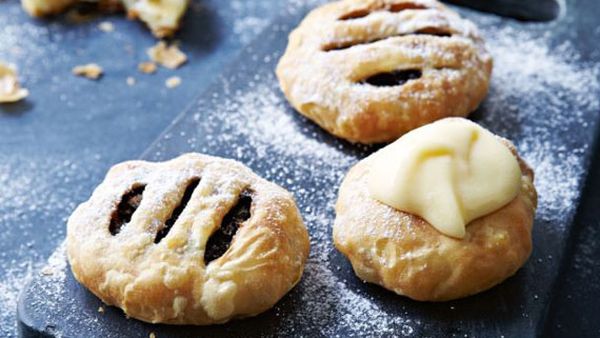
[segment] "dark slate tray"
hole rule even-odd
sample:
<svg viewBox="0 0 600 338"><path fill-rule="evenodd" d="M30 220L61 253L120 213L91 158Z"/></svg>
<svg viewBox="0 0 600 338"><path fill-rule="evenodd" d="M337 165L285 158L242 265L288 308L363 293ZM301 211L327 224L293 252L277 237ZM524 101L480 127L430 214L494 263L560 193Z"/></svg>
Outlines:
<svg viewBox="0 0 600 338"><path fill-rule="evenodd" d="M279 92L273 69L286 44L287 33L303 16L280 17L252 44L243 51L238 62L169 127L141 158L151 160L164 160L189 151L195 151L238 159L263 176L280 184L294 193L311 235L311 255L301 282L271 310L254 318L234 321L224 325L207 327L153 325L127 318L116 308L103 306L103 312L98 311L102 303L74 280L66 263L63 247L59 247L45 268L26 286L19 303L20 329L24 336L49 335L73 337L147 337L152 331L159 337L244 336L474 336L504 337L570 334L594 336L591 328L579 327L580 332L555 330L548 309L558 289L561 266L569 266L567 250L576 244L570 242L599 124L600 96L599 69L600 50L596 43L600 37L595 13L600 4L592 0L570 1L557 20L547 23L526 23L461 9L461 13L479 25L495 58L494 78L488 98L472 118L493 131L514 141L523 156L536 170L536 184L540 198L534 229L534 251L528 262L516 275L489 291L461 300L442 303L420 303L398 296L379 287L363 283L356 278L349 263L332 247L331 234L337 188L347 169L375 149L343 142L327 134L292 110ZM592 284L600 282L596 274L585 280ZM595 212L588 203L579 212Z"/></svg>

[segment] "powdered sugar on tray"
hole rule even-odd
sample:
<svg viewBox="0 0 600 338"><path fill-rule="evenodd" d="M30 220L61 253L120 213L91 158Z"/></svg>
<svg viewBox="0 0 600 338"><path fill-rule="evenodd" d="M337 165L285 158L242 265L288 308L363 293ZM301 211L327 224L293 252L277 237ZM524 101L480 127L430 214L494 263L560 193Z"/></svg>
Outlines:
<svg viewBox="0 0 600 338"><path fill-rule="evenodd" d="M7 227L0 227L0 274L0 337L10 337L15 335L16 311L18 295L21 289L44 264L43 254L39 249L42 240L46 243L59 243L64 235L64 222L63 215L67 215L74 207L77 201L83 199L88 193L91 172L82 172L77 169L85 162L76 163L63 158L57 158L49 154L47 158L34 163L27 161L19 154L0 156L0 203L3 211L0 215L0 224ZM80 189L73 189L71 185L54 185L50 182L59 183L79 182ZM84 165L102 166L96 159ZM32 172L44 173L32 177Z"/></svg>
<svg viewBox="0 0 600 338"><path fill-rule="evenodd" d="M233 31L241 43L245 44L249 42L268 25L270 18L263 15L268 9L269 7L282 5L285 2L281 2L275 5L272 1L265 0L251 1L243 1L237 0L229 2L230 10L234 17L233 26Z"/></svg>
<svg viewBox="0 0 600 338"><path fill-rule="evenodd" d="M319 4L327 2L326 0L293 0L283 1L261 0L249 1L235 0L229 2L230 10L235 19L233 23L233 31L238 37L240 42L245 44L251 41L270 24L271 18L264 16L264 13L269 12L272 7L277 6L277 11L281 14L286 13L290 15L296 15L301 11L315 6Z"/></svg>
<svg viewBox="0 0 600 338"><path fill-rule="evenodd" d="M235 21L234 24L234 31L239 37L241 43L245 44L249 42L261 31L266 27L268 23L268 19L253 16L249 16Z"/></svg>
<svg viewBox="0 0 600 338"><path fill-rule="evenodd" d="M240 136L244 137L247 143L236 145L237 158L241 158L243 154L250 149L256 152L260 158L264 158L271 152L275 150L286 156L295 156L299 162L304 158L317 159L321 162L328 162L336 166L348 166L352 161L337 149L333 148L314 138L316 133L308 128L304 120L302 124L294 120L294 116L286 113L287 103L279 93L272 74L264 74L256 76L250 84L253 90L241 92L229 93L223 97L213 97L213 101L219 101L220 110L204 118L199 112L194 115L194 119L198 122L210 125L209 129L220 125L233 133L214 135L218 138L209 137L216 142L232 140ZM209 143L204 145L207 151L215 146Z"/></svg>
<svg viewBox="0 0 600 338"><path fill-rule="evenodd" d="M487 45L494 57L494 67L491 90L484 105L486 111L482 121L487 124L502 125L500 129L494 131L510 138L515 142L519 151L534 169L536 174L535 184L539 195L539 205L538 214L544 217L554 217L558 214L573 210L573 205L579 195L581 181L586 165L582 158L588 144L572 144L569 134L576 130L591 133L593 129L587 124L594 118L585 115L600 110L599 84L600 68L597 64L581 62L581 57L568 40L557 45L552 45L552 35L539 26L533 25L531 29L503 24L501 19L491 16L477 17L478 24L487 39ZM541 111L553 118L538 118Z"/></svg>
<svg viewBox="0 0 600 338"><path fill-rule="evenodd" d="M33 266L30 261L25 261L11 267L4 271L4 273L0 278L0 309L2 309L0 316L0 336L5 337L11 337L14 333L14 324L16 320L16 312L12 309L16 309L19 292L24 284L30 279L32 271L34 271L40 267L38 266Z"/></svg>

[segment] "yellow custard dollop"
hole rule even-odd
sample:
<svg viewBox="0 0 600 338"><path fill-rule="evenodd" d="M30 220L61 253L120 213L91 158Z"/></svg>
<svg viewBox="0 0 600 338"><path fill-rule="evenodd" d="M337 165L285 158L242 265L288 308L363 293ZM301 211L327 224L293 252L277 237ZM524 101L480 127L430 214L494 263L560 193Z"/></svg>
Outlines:
<svg viewBox="0 0 600 338"><path fill-rule="evenodd" d="M373 155L374 159L368 179L369 192L373 198L396 209L420 216L443 234L458 238L465 237L467 224L473 220L502 208L518 195L521 185L521 173L518 161L508 148L492 133L467 119L459 118L447 118L411 131Z"/></svg>

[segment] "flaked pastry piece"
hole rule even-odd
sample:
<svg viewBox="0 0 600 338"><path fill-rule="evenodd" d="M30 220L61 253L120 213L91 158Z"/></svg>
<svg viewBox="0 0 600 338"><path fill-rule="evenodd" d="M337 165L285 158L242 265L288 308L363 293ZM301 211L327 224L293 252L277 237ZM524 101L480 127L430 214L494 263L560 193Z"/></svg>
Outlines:
<svg viewBox="0 0 600 338"><path fill-rule="evenodd" d="M189 0L122 0L127 10L129 18L139 19L147 24L155 36L161 38L171 36L178 28L181 20L188 6Z"/></svg>
<svg viewBox="0 0 600 338"><path fill-rule="evenodd" d="M30 92L26 89L21 87L18 81L17 74L14 65L5 64L0 61L0 103L13 103L21 100L27 97Z"/></svg>
<svg viewBox="0 0 600 338"><path fill-rule="evenodd" d="M340 187L336 208L336 218L333 231L335 245L350 261L358 277L365 281L378 284L401 295L423 301L444 301L468 296L489 289L512 275L527 261L532 249L531 235L537 200L533 172L517 153L513 145L470 121L460 118L447 118L411 131L396 141L357 163L348 173Z"/></svg>
<svg viewBox="0 0 600 338"><path fill-rule="evenodd" d="M129 316L145 321L155 323L206 325L225 322L231 319L256 315L270 308L300 280L309 249L308 235L292 195L282 188L261 178L239 162L198 154L186 154L172 160L158 163L131 161L114 166L89 200L78 207L68 221L67 242L68 256L74 277L107 304L118 306Z"/></svg>
<svg viewBox="0 0 600 338"><path fill-rule="evenodd" d="M129 17L141 20L146 23L156 37L161 38L171 36L179 28L180 21L188 7L189 0L98 0L97 2L100 9L104 8L113 10L119 7L124 6ZM37 17L58 14L75 4L86 0L22 0L22 4L24 8L30 15Z"/></svg>
<svg viewBox="0 0 600 338"><path fill-rule="evenodd" d="M80 65L74 67L72 70L72 73L77 76L81 76L92 80L96 80L100 78L103 74L103 70L102 67L97 64L93 63L88 64Z"/></svg>
<svg viewBox="0 0 600 338"><path fill-rule="evenodd" d="M353 142L371 143L392 141L408 131L441 118L452 116L465 116L475 109L487 94L492 67L492 61L475 26L437 1L431 0L344 0L326 4L312 11L290 35L288 46L277 67L276 71L282 91L293 107L332 134Z"/></svg>

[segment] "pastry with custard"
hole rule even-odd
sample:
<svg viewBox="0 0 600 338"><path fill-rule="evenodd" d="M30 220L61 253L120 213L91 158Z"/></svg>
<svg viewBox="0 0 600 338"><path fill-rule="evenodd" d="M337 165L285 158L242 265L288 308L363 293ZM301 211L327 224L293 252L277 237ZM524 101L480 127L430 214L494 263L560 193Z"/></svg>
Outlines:
<svg viewBox="0 0 600 338"><path fill-rule="evenodd" d="M435 0L344 0L326 4L312 11L290 35L287 48L276 69L281 89L294 108L332 134L353 142L367 143L388 142L415 128L448 116L465 116L476 109L487 93L492 69L492 60L475 25Z"/></svg>
<svg viewBox="0 0 600 338"><path fill-rule="evenodd" d="M114 166L89 200L79 206L68 220L67 241L68 259L76 279L107 304L120 307L128 316L153 323L206 325L225 322L231 319L256 315L270 308L300 280L309 250L308 234L291 194L282 188L259 177L249 169L236 161L198 154L187 154L166 162L129 161Z"/></svg>
<svg viewBox="0 0 600 338"><path fill-rule="evenodd" d="M414 130L356 164L348 173L339 190L333 234L335 245L350 261L357 276L365 281L378 284L401 295L423 301L443 301L464 297L489 289L515 273L527 261L532 249L531 233L537 202L533 171L520 157L512 144L470 121L462 118L447 118Z"/></svg>

